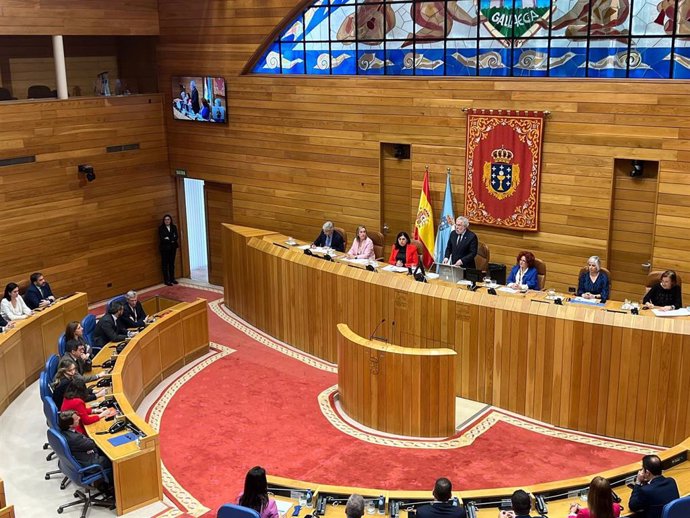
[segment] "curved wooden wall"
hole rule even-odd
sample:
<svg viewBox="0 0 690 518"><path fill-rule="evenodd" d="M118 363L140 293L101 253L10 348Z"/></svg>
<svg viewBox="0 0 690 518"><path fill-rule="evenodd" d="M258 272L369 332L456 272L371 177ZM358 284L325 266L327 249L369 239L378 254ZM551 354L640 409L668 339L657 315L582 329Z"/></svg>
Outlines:
<svg viewBox="0 0 690 518"><path fill-rule="evenodd" d="M0 103L0 159L34 154L37 162L0 167L0 196L4 214L0 221L0 287L11 281L24 281L33 271L42 271L57 295L77 290L87 291L92 300L99 300L135 288L158 284L161 279L157 229L165 213L177 214L176 183L169 170L161 100L159 95L136 96L38 102ZM96 180L88 183L76 172L80 163L94 166ZM105 147L139 142L141 149L109 154Z"/></svg>
<svg viewBox="0 0 690 518"><path fill-rule="evenodd" d="M80 321L88 312L86 293L77 293L70 298L60 301L29 318L17 322L14 328L0 335L0 414L4 411L9 405L22 391L36 380L43 369L49 356L57 353L59 336L64 332L67 323L74 320Z"/></svg>
<svg viewBox="0 0 690 518"><path fill-rule="evenodd" d="M459 354L456 382L457 395L496 406L559 426L603 435L663 445L674 445L690 435L690 376L690 321L614 313L575 305L558 306L533 302L526 298L488 295L485 291L472 292L444 284L420 284L403 275L375 273L321 260L272 244L281 236L272 236L270 232L224 224L223 247L226 271L225 304L241 317L268 334L328 361L336 361L337 323L347 323L355 333L368 337L383 317L391 324L377 332L402 346L454 349Z"/></svg>
<svg viewBox="0 0 690 518"><path fill-rule="evenodd" d="M449 437L455 433L455 368L456 352L449 349L438 349L402 347L377 340L370 340L356 334L345 324L338 324L338 396L344 412L356 421L370 428L389 433L417 437Z"/></svg>
<svg viewBox="0 0 690 518"><path fill-rule="evenodd" d="M183 167L192 177L233 184L233 223L270 229L305 240L313 240L324 220L331 219L351 233L360 222L378 231L381 226L381 143L410 143L412 181L393 195L408 197L410 214L416 210L425 165L430 165L432 204L437 214L441 210L446 166L452 167L456 214L463 211L465 144L465 107L551 111L545 127L541 196L540 233L523 233L476 227L480 239L490 244L493 262L513 264L519 249L532 250L548 264L548 284L562 290L576 282L577 271L590 255L600 255L608 264L612 235L623 232L630 237L629 247L635 248L635 234L652 226L654 232L652 257L655 269L676 268L686 277L690 274L690 237L684 230L690 211L690 181L688 177L690 124L682 114L690 102L690 90L686 81L608 80L568 80L535 78L307 77L239 75L246 62L278 23L298 4L299 0L272 0L260 3L249 0L214 1L193 5L184 0L160 2L159 84L167 85L172 75L194 71L226 77L228 88L229 126L199 128L193 132L166 114L172 168ZM660 169L656 210L647 216L645 199L632 197L622 208L633 222L620 227L610 222L615 158L659 161ZM171 93L164 88L166 103L172 102ZM686 297L690 297L690 283L686 283Z"/></svg>

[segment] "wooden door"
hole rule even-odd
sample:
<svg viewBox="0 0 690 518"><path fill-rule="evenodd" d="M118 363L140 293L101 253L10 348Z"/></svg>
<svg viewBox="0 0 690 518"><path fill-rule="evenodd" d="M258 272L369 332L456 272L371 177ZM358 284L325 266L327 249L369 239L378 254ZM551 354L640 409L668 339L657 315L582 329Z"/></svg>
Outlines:
<svg viewBox="0 0 690 518"><path fill-rule="evenodd" d="M407 158L396 158L396 145L384 143L381 146L381 230L384 234L385 242L384 257L387 257L396 235L401 231L407 231L412 237L413 222L411 218L411 161L408 153Z"/></svg>
<svg viewBox="0 0 690 518"><path fill-rule="evenodd" d="M611 273L612 289L611 298L618 300L628 299L638 302L643 296L647 275L651 268L651 261L653 250L654 227L658 186L658 162L644 162L643 176L634 178L629 175L633 165L630 160L615 160L611 222L609 260L607 266Z"/></svg>
<svg viewBox="0 0 690 518"><path fill-rule="evenodd" d="M233 215L232 184L226 184L205 182L204 186L204 190L206 210L207 244L208 248L208 275L210 283L216 285L223 285L223 278L222 245L221 240L221 223L233 223Z"/></svg>

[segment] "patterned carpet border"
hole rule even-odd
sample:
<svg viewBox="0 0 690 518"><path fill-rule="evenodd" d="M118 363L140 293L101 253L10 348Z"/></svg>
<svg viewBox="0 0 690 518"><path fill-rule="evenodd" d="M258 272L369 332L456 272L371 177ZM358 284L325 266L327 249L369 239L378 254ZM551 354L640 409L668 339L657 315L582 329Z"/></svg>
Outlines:
<svg viewBox="0 0 690 518"><path fill-rule="evenodd" d="M182 386L204 369L215 362L235 352L232 348L210 341L210 347L214 353L185 372L167 387L163 391L155 403L151 408L147 417L147 421L156 431L160 433L160 425L164 411L173 397ZM161 458L161 469L163 486L169 497L185 510L188 515L196 517L201 516L210 510L190 494L171 474ZM178 510L171 509L160 516L167 518L173 518L182 514Z"/></svg>

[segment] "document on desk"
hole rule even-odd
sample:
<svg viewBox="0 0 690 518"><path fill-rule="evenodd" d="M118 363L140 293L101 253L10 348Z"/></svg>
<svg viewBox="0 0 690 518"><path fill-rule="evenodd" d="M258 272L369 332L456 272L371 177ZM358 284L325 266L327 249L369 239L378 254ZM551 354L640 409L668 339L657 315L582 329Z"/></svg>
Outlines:
<svg viewBox="0 0 690 518"><path fill-rule="evenodd" d="M138 436L131 432L125 434L108 439L108 442L114 446L120 446L136 440Z"/></svg>
<svg viewBox="0 0 690 518"><path fill-rule="evenodd" d="M593 305L604 305L598 300L600 299L589 299L582 297L574 297L569 301L575 303L579 303Z"/></svg>
<svg viewBox="0 0 690 518"><path fill-rule="evenodd" d="M497 291L515 294L520 292L521 291L505 286L503 286L499 288L498 287Z"/></svg>
<svg viewBox="0 0 690 518"><path fill-rule="evenodd" d="M656 309L652 309L652 311L656 316L661 317L669 317L686 316L690 316L690 311L686 308L682 308L675 310L667 311Z"/></svg>
<svg viewBox="0 0 690 518"><path fill-rule="evenodd" d="M277 500L275 500L280 516L286 516L289 510L293 507L294 503L289 501Z"/></svg>
<svg viewBox="0 0 690 518"><path fill-rule="evenodd" d="M353 258L354 259L346 258L341 259L345 262L347 262L351 263L365 266L370 264L370 260L369 259L365 259Z"/></svg>
<svg viewBox="0 0 690 518"><path fill-rule="evenodd" d="M405 267L401 267L394 265L390 265L390 264L382 268L383 271L398 273L408 273L409 269Z"/></svg>
<svg viewBox="0 0 690 518"><path fill-rule="evenodd" d="M311 245L307 244L305 245L297 246L296 248L301 250L305 250L311 247L309 246Z"/></svg>

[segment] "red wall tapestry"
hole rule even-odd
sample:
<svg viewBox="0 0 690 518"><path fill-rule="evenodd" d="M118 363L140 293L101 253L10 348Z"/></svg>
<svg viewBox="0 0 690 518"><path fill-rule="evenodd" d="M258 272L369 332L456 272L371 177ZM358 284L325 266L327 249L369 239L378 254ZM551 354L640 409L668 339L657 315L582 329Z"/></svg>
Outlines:
<svg viewBox="0 0 690 518"><path fill-rule="evenodd" d="M544 112L535 112L500 110L472 110L468 111L466 150L467 156L465 190L465 216L474 223L526 231L538 231L538 210L544 116Z"/></svg>

